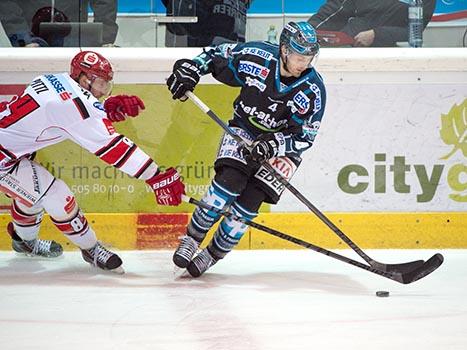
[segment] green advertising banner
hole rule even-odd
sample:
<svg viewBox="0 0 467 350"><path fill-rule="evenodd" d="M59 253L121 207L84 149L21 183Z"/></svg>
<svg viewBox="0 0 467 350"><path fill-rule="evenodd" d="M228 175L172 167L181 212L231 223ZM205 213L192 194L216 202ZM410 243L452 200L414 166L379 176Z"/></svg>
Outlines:
<svg viewBox="0 0 467 350"><path fill-rule="evenodd" d="M135 142L163 168L173 166L180 172L186 185L187 194L199 199L205 192L214 174L213 164L222 130L190 101L182 102L173 100L165 85L116 85L112 94L138 95L145 102L146 108L137 118L130 118L125 122L113 124L117 131ZM54 175L66 182L75 194L80 205L85 212L103 213L186 212L192 212L192 206L185 204L178 207L164 207L156 205L152 191L143 181L134 179L106 163L69 140L38 152L37 160ZM232 102L238 93L237 89L221 85L199 85L196 90L197 95L210 106L226 121L232 116ZM9 200L1 195L0 205L9 205Z"/></svg>

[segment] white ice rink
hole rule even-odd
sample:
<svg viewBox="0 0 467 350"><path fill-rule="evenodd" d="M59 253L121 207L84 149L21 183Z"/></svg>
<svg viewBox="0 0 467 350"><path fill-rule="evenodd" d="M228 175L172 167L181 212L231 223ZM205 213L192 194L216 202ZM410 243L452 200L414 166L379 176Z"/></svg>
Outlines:
<svg viewBox="0 0 467 350"><path fill-rule="evenodd" d="M53 350L93 349L220 350L326 349L347 350L409 349L414 350L467 349L467 250L442 250L445 263L431 275L410 285L403 285L308 250L293 251L235 251L199 279L174 278L171 251L120 252L126 271L125 275L102 273L86 264L77 252L66 252L63 258L54 261L23 258L9 252L0 252L0 350L42 349ZM429 257L436 252L423 250L368 250L369 256L386 263L394 263ZM390 290L390 298L375 297L376 290ZM357 260L356 254L350 251L337 251Z"/></svg>

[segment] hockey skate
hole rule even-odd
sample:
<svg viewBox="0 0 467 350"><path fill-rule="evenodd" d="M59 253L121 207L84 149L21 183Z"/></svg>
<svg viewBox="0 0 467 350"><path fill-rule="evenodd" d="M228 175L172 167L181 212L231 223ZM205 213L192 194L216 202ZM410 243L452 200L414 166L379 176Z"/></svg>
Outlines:
<svg viewBox="0 0 467 350"><path fill-rule="evenodd" d="M215 257L214 258L207 248L204 248L189 264L187 268L189 274L193 277L198 277L202 275L206 271L218 261Z"/></svg>
<svg viewBox="0 0 467 350"><path fill-rule="evenodd" d="M82 256L84 260L92 265L97 267L103 270L110 271L120 274L124 273L122 266L122 261L118 255L110 251L100 244L98 241L95 246L87 250L81 249Z"/></svg>
<svg viewBox="0 0 467 350"><path fill-rule="evenodd" d="M24 240L15 232L13 223L11 221L7 226L7 233L11 236L12 240L12 247L15 252L27 255L27 256L36 257L55 258L63 254L63 250L62 246L58 243L52 240L44 240L38 239L28 240Z"/></svg>
<svg viewBox="0 0 467 350"><path fill-rule="evenodd" d="M173 257L173 261L176 266L180 268L186 268L189 264L192 258L196 252L199 246L198 242L190 236L185 235L180 238L180 243L174 253Z"/></svg>

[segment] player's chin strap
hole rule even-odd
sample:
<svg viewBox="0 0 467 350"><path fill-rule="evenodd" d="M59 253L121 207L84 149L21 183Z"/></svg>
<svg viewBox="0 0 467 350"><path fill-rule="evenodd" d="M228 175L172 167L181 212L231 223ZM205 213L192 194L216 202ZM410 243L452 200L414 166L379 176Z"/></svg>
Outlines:
<svg viewBox="0 0 467 350"><path fill-rule="evenodd" d="M279 174L275 170L269 163L267 160L261 164L283 185L299 200L324 223L341 239L364 260L373 268L382 271L396 271L403 272L409 269L420 267L425 263L423 260L418 260L410 262L398 264L389 264L381 263L371 258L365 253L331 221L291 184ZM192 100L195 104L230 135L233 138L239 143L244 145L246 143L240 136L236 134L206 105L191 91L187 91L186 96ZM428 261L432 259L441 254L437 254ZM251 146L247 143L247 147Z"/></svg>
<svg viewBox="0 0 467 350"><path fill-rule="evenodd" d="M217 208L206 203L182 194L182 201L196 205L210 211L239 222L277 237L322 254L379 275L403 284L408 284L416 281L426 276L437 269L443 261L441 254L437 254L420 266L409 269L408 268L403 271L383 271L379 269L346 257L297 238L257 223L238 216L229 211Z"/></svg>

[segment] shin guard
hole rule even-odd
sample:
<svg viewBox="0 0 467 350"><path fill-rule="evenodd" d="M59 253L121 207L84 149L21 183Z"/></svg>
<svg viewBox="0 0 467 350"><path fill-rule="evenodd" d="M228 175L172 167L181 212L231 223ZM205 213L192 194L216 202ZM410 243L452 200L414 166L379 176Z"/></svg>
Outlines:
<svg viewBox="0 0 467 350"><path fill-rule="evenodd" d="M39 231L40 225L42 221L43 215L43 208L28 207L15 200L14 200L11 207L11 215L13 220L13 224L14 230L22 240L32 240L37 238Z"/></svg>
<svg viewBox="0 0 467 350"><path fill-rule="evenodd" d="M187 227L187 234L199 242L203 240L210 228L218 221L220 214L198 207L197 206ZM224 208L232 203L239 194L229 191L221 186L214 180L209 188L209 189L207 194L203 197L202 201L210 205L220 209Z"/></svg>
<svg viewBox="0 0 467 350"><path fill-rule="evenodd" d="M246 231L248 226L242 223L229 218L225 217L220 224L213 237L208 247L209 252L217 259L221 259L236 246ZM231 212L237 216L250 221L254 219L257 215L257 213L248 211L235 202L231 206Z"/></svg>
<svg viewBox="0 0 467 350"><path fill-rule="evenodd" d="M97 241L96 235L90 226L89 226L86 218L79 207L75 215L66 220L61 220L59 221L51 217L52 221L59 230L69 239L76 245L83 249L89 249L95 245Z"/></svg>

